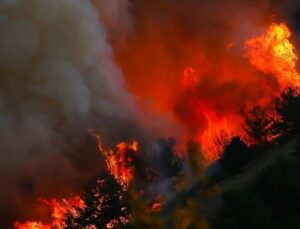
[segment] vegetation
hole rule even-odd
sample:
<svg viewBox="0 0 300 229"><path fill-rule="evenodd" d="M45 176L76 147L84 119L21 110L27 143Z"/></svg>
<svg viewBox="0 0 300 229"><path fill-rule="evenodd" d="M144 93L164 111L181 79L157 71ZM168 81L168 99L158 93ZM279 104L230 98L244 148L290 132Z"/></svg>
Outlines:
<svg viewBox="0 0 300 229"><path fill-rule="evenodd" d="M249 151L247 146L243 140L239 137L233 137L229 143L225 146L223 154L220 161L224 168L227 169L232 172L238 172L242 170L242 168L246 163L249 157Z"/></svg>
<svg viewBox="0 0 300 229"><path fill-rule="evenodd" d="M223 194L224 205L218 213L214 221L214 228L222 229L233 228L250 228L300 228L300 222L299 218L300 210L300 183L298 182L300 178L300 168L298 163L291 159L281 158L261 171L253 181L245 187L240 190L227 192Z"/></svg>
<svg viewBox="0 0 300 229"><path fill-rule="evenodd" d="M159 151L158 149L160 165L159 163L160 168L157 169L161 171L161 176L172 177L179 176L181 172L182 168L182 165L183 161L176 154L174 147L175 147L176 141L174 138L169 138L167 139L160 139L157 144L159 149Z"/></svg>
<svg viewBox="0 0 300 229"><path fill-rule="evenodd" d="M287 88L281 95L277 100L275 103L275 110L277 113L281 118L281 122L278 124L280 124L278 128L285 132L283 133L286 134L291 134L298 133L300 130L300 99L299 88Z"/></svg>
<svg viewBox="0 0 300 229"><path fill-rule="evenodd" d="M126 224L129 218L129 210L128 205L126 201L126 194L122 187L116 180L113 176L107 173L104 173L92 181L86 186L82 199L84 200L86 207L83 209L79 209L78 213L75 217L72 215L68 216L66 222L67 228L71 229L80 228L92 228L93 225L97 228L105 228L106 225L117 225L121 226Z"/></svg>
<svg viewBox="0 0 300 229"><path fill-rule="evenodd" d="M252 144L258 144L263 146L270 142L275 134L274 127L276 120L270 109L266 107L256 106L254 106L254 107L250 112L245 115L245 130L248 136L249 140Z"/></svg>
<svg viewBox="0 0 300 229"><path fill-rule="evenodd" d="M87 206L83 209L78 209L78 215L70 214L66 221L67 228L104 228L108 226L127 228L190 228L208 229L209 225L203 210L202 205L217 189L213 182L217 182L227 176L242 172L244 167L253 157L253 152L257 146L262 153L270 144L276 146L278 137L284 140L300 131L300 96L297 89L288 88L276 101L273 108L256 106L245 116L245 130L252 145L247 145L242 138L238 136L219 142L224 148L222 156L218 162L222 169L215 166L215 171L210 174L210 179L204 175L206 171L204 162L199 144L192 141L187 146L188 159L181 158L176 154L175 147L176 141L172 138L158 140L156 151L157 155L146 163L137 157L126 157L135 173L135 180L127 187L122 186L113 176L107 173L102 174L87 185L82 198ZM255 178L244 187L236 187L236 190L227 192L222 194L223 204L211 222L212 228L220 229L257 228L300 228L300 182L300 143L296 148L292 158L284 157L277 160L259 172ZM147 187L154 186L158 181L167 185L171 181L172 188L168 190L167 197L158 201L147 191ZM186 176L183 171L184 166L188 166L190 175ZM218 175L218 179L213 178Z"/></svg>

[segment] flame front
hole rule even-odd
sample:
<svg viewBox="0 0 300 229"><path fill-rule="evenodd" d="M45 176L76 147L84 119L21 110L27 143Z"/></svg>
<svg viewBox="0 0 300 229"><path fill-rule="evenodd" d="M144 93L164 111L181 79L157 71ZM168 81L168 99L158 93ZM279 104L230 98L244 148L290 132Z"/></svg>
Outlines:
<svg viewBox="0 0 300 229"><path fill-rule="evenodd" d="M129 184L134 177L134 169L133 167L134 159L138 151L138 142L134 141L130 144L123 142L116 145L117 151L109 150L105 150L101 142L100 136L90 129L89 133L97 139L98 147L100 152L104 155L106 162L108 172L110 172L124 189L125 190L127 189ZM28 221L24 223L17 221L14 224L14 229L50 229L52 228L61 229L65 228L65 221L67 216L70 215L74 217L78 217L78 210L85 208L85 204L83 200L78 196L74 196L74 197L60 201L54 199L49 199L41 198L37 201L45 205L50 208L51 212L51 217L52 221L51 224L45 224L41 222L37 221ZM107 228L113 228L116 223L113 219L111 222L107 224ZM98 198L104 198L103 196Z"/></svg>
<svg viewBox="0 0 300 229"><path fill-rule="evenodd" d="M279 95L286 87L290 86L294 87L300 85L300 78L296 68L296 64L297 58L294 47L290 40L291 33L287 26L283 23L278 24L272 23L262 35L256 36L248 40L244 43L246 57L248 58L251 65L241 64L238 59L231 59L219 60L226 62L220 64L216 63L214 70L205 70L188 67L184 69L182 77L181 87L175 109L179 118L186 126L190 131L192 138L200 143L206 162L209 163L219 158L225 144L234 136L241 136L246 142L246 134L243 126L244 120L242 113L257 105L267 106L273 102L275 97ZM212 76L217 75L214 82L206 76L207 72ZM253 72L253 66L257 71ZM259 79L259 77L264 77L264 79ZM270 75L273 81L270 81ZM259 85L254 81L258 81Z"/></svg>
<svg viewBox="0 0 300 229"><path fill-rule="evenodd" d="M265 73L270 74L276 76L281 87L283 88L287 86L299 86L300 81L298 71L297 73L296 66L297 56L295 53L295 49L293 45L289 40L291 33L288 27L283 23L277 24L273 23L267 30L267 31L260 36L253 38L245 42L246 55L249 59L251 64L259 70Z"/></svg>
<svg viewBox="0 0 300 229"><path fill-rule="evenodd" d="M199 84L201 84L201 80L195 69L191 67L187 67L183 73L181 97L184 100L179 101L178 106L182 109L183 107L183 112L179 111L179 116L181 119L188 127L191 130L193 139L200 143L206 162L209 163L219 158L221 152L222 152L224 144L234 135L243 135L241 128L238 124L242 121L241 117L233 112L230 112L223 114L217 111L214 101L210 101L198 95Z"/></svg>
<svg viewBox="0 0 300 229"><path fill-rule="evenodd" d="M112 174L119 183L125 188L128 186L134 175L133 172L134 172L133 165L133 161L138 151L138 142L134 140L131 144L124 142L122 142L116 145L117 150L115 151L111 150L106 150L102 145L100 136L96 134L93 130L90 130L89 133L97 139L99 151L103 154L105 158L108 171Z"/></svg>
<svg viewBox="0 0 300 229"><path fill-rule="evenodd" d="M74 197L68 199L64 199L61 201L59 201L55 199L48 199L42 198L37 201L45 205L50 208L51 212L51 216L52 220L51 224L44 224L41 222L32 221L28 221L24 223L18 222L18 221L14 223L14 229L47 229L54 228L61 229L65 228L65 224L64 223L68 213L74 216L75 216L79 213L77 213L77 209L81 209L85 207L84 201L78 196L74 196Z"/></svg>

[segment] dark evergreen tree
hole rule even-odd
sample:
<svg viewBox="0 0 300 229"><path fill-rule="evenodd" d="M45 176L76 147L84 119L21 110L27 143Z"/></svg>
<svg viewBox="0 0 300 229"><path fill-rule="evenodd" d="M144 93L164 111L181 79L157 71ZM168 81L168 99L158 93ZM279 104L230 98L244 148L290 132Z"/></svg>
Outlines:
<svg viewBox="0 0 300 229"><path fill-rule="evenodd" d="M177 156L174 148L177 141L173 138L169 138L167 139L163 139L159 140L157 144L158 146L158 151L160 159L160 166L159 170L162 172L161 176L165 176L170 178L176 176L180 175L180 173L182 169L182 160Z"/></svg>
<svg viewBox="0 0 300 229"><path fill-rule="evenodd" d="M285 90L277 100L275 104L275 109L278 114L281 118L281 122L279 127L278 127L283 133L284 134L292 134L300 131L300 97L299 88L292 88L290 87Z"/></svg>
<svg viewBox="0 0 300 229"><path fill-rule="evenodd" d="M253 144L265 145L265 144L274 140L275 136L277 136L274 130L274 126L276 122L276 118L269 108L267 108L259 106L255 106L252 110L245 115L245 130L249 138L250 142L255 143Z"/></svg>
<svg viewBox="0 0 300 229"><path fill-rule="evenodd" d="M229 143L225 146L223 154L221 157L220 161L223 166L227 169L233 172L239 172L247 161L249 157L249 151L247 146L243 140L240 137L236 136L238 137L233 137Z"/></svg>
<svg viewBox="0 0 300 229"><path fill-rule="evenodd" d="M300 221L299 217L300 213L300 185L299 181L300 177L300 170L299 163L290 159L280 158L261 171L256 178L240 190L227 192L223 194L223 198L224 204L217 214L213 222L213 228L221 229L225 229L229 228L234 229L245 228L243 229L263 228L270 228L279 229L283 228L292 229L300 228Z"/></svg>
<svg viewBox="0 0 300 229"><path fill-rule="evenodd" d="M83 209L79 209L77 216L71 216L67 217L66 222L66 228L72 229L91 228L106 228L106 225L112 224L113 225L123 226L127 224L129 217L129 210L128 205L126 201L126 193L123 189L121 185L117 182L113 176L107 173L103 173L94 180L87 185L84 192L82 199L84 200L86 207Z"/></svg>

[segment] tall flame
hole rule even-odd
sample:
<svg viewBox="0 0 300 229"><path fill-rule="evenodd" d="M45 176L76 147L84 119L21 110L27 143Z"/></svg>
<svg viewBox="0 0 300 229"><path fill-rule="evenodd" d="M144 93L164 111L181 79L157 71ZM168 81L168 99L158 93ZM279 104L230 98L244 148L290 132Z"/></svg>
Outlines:
<svg viewBox="0 0 300 229"><path fill-rule="evenodd" d="M96 134L93 130L90 130L90 134L94 136L97 140L98 142L98 146L99 150L105 157L107 168L108 170L125 189L128 186L134 175L133 172L133 161L138 151L138 142L134 140L131 144L124 142L122 142L116 145L117 150L115 151L111 150L106 150L102 145L100 136Z"/></svg>
<svg viewBox="0 0 300 229"><path fill-rule="evenodd" d="M274 23L261 35L253 38L245 42L246 55L249 59L251 64L259 70L265 73L270 74L276 76L278 80L281 87L284 88L287 86L299 86L300 80L299 75L295 67L296 67L297 56L295 53L295 49L293 45L290 41L291 33L288 27L283 23L278 24Z"/></svg>
<svg viewBox="0 0 300 229"><path fill-rule="evenodd" d="M229 63L229 71L225 73L217 70L217 78L215 84L210 84L205 75L198 73L193 67L186 67L183 72L181 86L181 91L179 94L178 111L179 117L189 129L193 138L200 143L206 162L209 163L219 158L224 146L233 135L240 135L245 141L246 135L243 126L244 119L241 111L245 112L259 101L263 105L267 105L271 103L278 94L288 86L300 86L300 76L296 69L297 56L293 45L290 40L291 33L287 26L283 23L277 24L273 22L262 35L256 36L246 41L244 45L246 54L252 67L265 74L271 75L279 86L274 87L269 94L265 93L270 85L258 85L263 89L259 93L254 89L249 90L247 85L251 83L251 77L256 77L260 75L251 69L247 70L250 66L241 65L241 68L238 62L231 65L231 59L226 59ZM239 87L228 88L222 92L218 92L219 87L222 91L222 85L226 85L227 82L236 82ZM232 104L235 106L224 109L220 109L225 104ZM248 95L244 95L243 87L248 89ZM235 75L245 77L243 78L228 78ZM238 88L241 90L236 93L233 91ZM255 97L256 100L250 101L251 97ZM206 95L205 91L213 95ZM236 103L236 101L242 101L242 103ZM215 96L217 93L219 97Z"/></svg>
<svg viewBox="0 0 300 229"><path fill-rule="evenodd" d="M96 134L93 130L89 130L89 133L97 139L98 147L100 151L105 157L106 162L108 170L122 186L125 190L134 176L133 163L134 158L138 151L138 145L137 141L134 141L130 144L123 142L116 145L117 151L109 150L105 150L101 142L100 136ZM49 229L53 228L57 229L61 229L65 228L65 221L68 214L72 215L74 217L78 217L78 209L84 209L85 205L84 201L78 196L74 196L74 197L60 201L53 199L49 199L41 198L37 201L49 207L51 211L51 216L52 220L51 224L45 224L41 222L37 221L28 221L24 223L17 221L14 224L14 229ZM113 219L110 224L106 226L109 228L116 223Z"/></svg>
<svg viewBox="0 0 300 229"><path fill-rule="evenodd" d="M184 114L180 114L186 124L192 131L193 138L201 144L201 148L207 163L209 163L219 158L224 146L230 139L233 135L243 135L241 128L237 124L241 122L241 118L233 113L222 114L218 113L215 106L212 102L200 97L198 94L198 86L201 80L195 69L191 67L184 68L182 79L182 92L185 96L182 103L180 101L180 107L185 106L184 110ZM186 113L190 116L185 117Z"/></svg>

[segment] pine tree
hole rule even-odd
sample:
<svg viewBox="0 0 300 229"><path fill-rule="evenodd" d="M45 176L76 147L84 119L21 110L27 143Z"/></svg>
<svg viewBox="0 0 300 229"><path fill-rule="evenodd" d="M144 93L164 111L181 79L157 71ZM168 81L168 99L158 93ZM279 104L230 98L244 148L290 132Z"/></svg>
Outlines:
<svg viewBox="0 0 300 229"><path fill-rule="evenodd" d="M274 125L276 122L276 118L274 114L272 114L269 108L265 108L260 106L255 106L250 112L245 115L245 130L248 136L250 142L257 144L264 145L269 142L273 140L276 136L274 132Z"/></svg>
<svg viewBox="0 0 300 229"><path fill-rule="evenodd" d="M298 88L292 88L290 87L285 90L277 100L275 104L275 109L278 114L281 118L281 129L283 129L285 133L292 133L299 132L300 130L300 89Z"/></svg>
<svg viewBox="0 0 300 229"><path fill-rule="evenodd" d="M230 142L225 146L223 154L220 160L223 166L231 171L235 172L239 172L247 161L249 156L249 151L247 146L243 140L239 137L237 136L232 138Z"/></svg>
<svg viewBox="0 0 300 229"><path fill-rule="evenodd" d="M126 192L123 190L121 185L117 182L113 176L107 173L103 173L94 180L87 185L82 199L84 200L86 207L78 212L79 213L77 217L69 216L66 221L67 228L71 229L88 228L104 228L108 225L117 225L121 226L127 224L129 219L129 211L128 206L126 202Z"/></svg>
<svg viewBox="0 0 300 229"><path fill-rule="evenodd" d="M158 149L162 169L161 167L160 169L162 173L161 176L165 176L168 178L179 176L182 169L182 160L177 156L174 148L177 141L173 138L169 138L167 139L162 139L158 141L157 146L158 144Z"/></svg>

